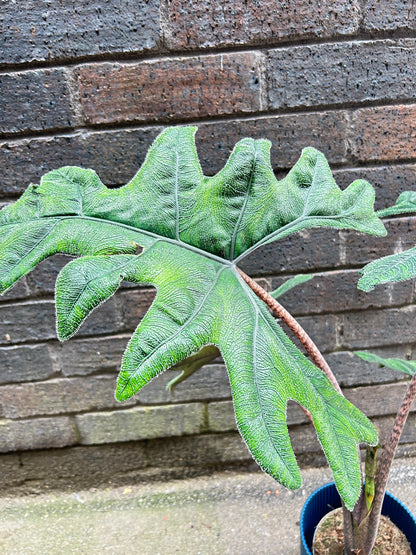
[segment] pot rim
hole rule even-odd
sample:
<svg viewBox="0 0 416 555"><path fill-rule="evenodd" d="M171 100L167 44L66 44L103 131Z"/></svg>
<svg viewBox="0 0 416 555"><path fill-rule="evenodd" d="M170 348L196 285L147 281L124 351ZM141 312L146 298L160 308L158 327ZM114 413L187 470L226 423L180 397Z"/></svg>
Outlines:
<svg viewBox="0 0 416 555"><path fill-rule="evenodd" d="M307 541L305 531L305 522L307 519L306 515L310 508L309 506L312 505L320 494L334 494L331 500L330 510L338 508L342 506L340 497L337 490L334 482L330 482L318 488L313 492L309 496L305 502L301 512L300 521L300 532L302 553L312 555L312 554ZM389 492L386 492L383 504L382 514L390 515L390 508L394 505L400 508L401 512L405 514L411 526L415 531L412 538L410 540L408 534L396 521L395 523L405 534L410 543L412 549L416 549L416 518L406 506L402 502ZM320 517L315 526L316 526L321 518ZM387 511L385 509L387 505Z"/></svg>

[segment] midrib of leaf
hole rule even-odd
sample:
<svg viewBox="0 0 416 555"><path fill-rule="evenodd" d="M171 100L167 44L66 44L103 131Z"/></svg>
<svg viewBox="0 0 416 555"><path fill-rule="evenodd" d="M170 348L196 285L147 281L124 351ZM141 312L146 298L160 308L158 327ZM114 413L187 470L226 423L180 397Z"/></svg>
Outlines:
<svg viewBox="0 0 416 555"><path fill-rule="evenodd" d="M175 207L175 236L177 241L180 241L180 223L179 219L180 215L179 194L179 181L178 177L179 169L179 158L177 150L175 153L176 158L175 169L175 185L174 189Z"/></svg>
<svg viewBox="0 0 416 555"><path fill-rule="evenodd" d="M78 195L76 199L72 199L72 198L69 200L77 200L80 213L80 215L83 215L83 197L79 181L75 181L69 177L63 172L61 167L58 171L59 175L61 175L64 179L66 181L74 185L78 191Z"/></svg>
<svg viewBox="0 0 416 555"><path fill-rule="evenodd" d="M235 252L235 245L238 233L240 232L240 225L246 210L248 202L249 202L252 185L254 178L255 169L257 161L257 153L254 142L253 157L250 174L248 186L246 190L244 201L237 221L235 225L234 230L232 235L230 251L230 260L233 261Z"/></svg>
<svg viewBox="0 0 416 555"><path fill-rule="evenodd" d="M84 285L78 295L75 302L73 303L72 304L71 311L72 311L74 307L81 298L87 288L89 287L90 283L95 281L98 279L102 279L103 276L107 276L115 271L114 269L99 275L99 277L94 277L88 280ZM132 263L132 260L129 260L129 262L118 268L117 271L121 271ZM120 283L123 278L124 277L120 275Z"/></svg>
<svg viewBox="0 0 416 555"><path fill-rule="evenodd" d="M42 218L34 218L22 221L15 221L0 225L0 227L12 226L16 226L23 223L34 221L38 222L44 220L57 220L52 229L59 223L66 220L76 220L76 219L93 221L99 223L109 224L133 231L139 235L145 235L153 238L157 241L164 241L183 248L220 263L228 267L233 266L233 263L226 259L220 257L214 254L179 240L174 239L146 230L115 221L83 215L69 215L65 216L50 216ZM46 235L36 244L38 245L48 235ZM24 259L23 257L20 261Z"/></svg>
<svg viewBox="0 0 416 555"><path fill-rule="evenodd" d="M59 218L48 230L42 237L42 238L38 240L34 246L22 257L14 264L11 267L12 271L14 269L20 264L42 243L53 230L59 222ZM35 219L33 220L28 220L31 221L40 221L40 219ZM57 219L52 217L50 219L52 220ZM8 225L13 225L11 224L5 224ZM17 224L12 224L15 225Z"/></svg>
<svg viewBox="0 0 416 555"><path fill-rule="evenodd" d="M255 250L269 241L269 240L273 238L276 240L280 238L278 237L288 230L305 221L317 219L331 219L335 220L338 218L333 216L303 216L303 215L275 231L266 236L256 243L249 248L241 254L234 260L234 264L236 264Z"/></svg>
<svg viewBox="0 0 416 555"><path fill-rule="evenodd" d="M317 173L317 162L314 167L313 176L311 185L308 189L305 202L304 201L304 206L302 214L303 217L306 217L306 212L311 194L312 194L312 190L314 186Z"/></svg>
<svg viewBox="0 0 416 555"><path fill-rule="evenodd" d="M256 347L257 343L256 338L258 330L258 319L259 315L262 317L263 321L267 324L270 330L269 323L264 319L264 315L259 312L258 308L252 297L252 293L242 279L238 272L234 272L243 288L249 292L247 296L254 310L255 316L255 325L253 331L253 345L252 350L254 383L258 401L260 408L264 405L257 381L257 376L255 368L255 363L257 354L256 351ZM277 449L275 448L273 438L269 430L268 422L263 418L263 410L261 410L261 417L271 445L272 445L275 453L290 475L292 475L292 470L288 467L286 462Z"/></svg>
<svg viewBox="0 0 416 555"><path fill-rule="evenodd" d="M154 355L155 351L160 349L161 347L170 342L180 335L183 330L191 324L200 313L203 308L206 301L213 291L218 283L220 277L222 273L228 266L222 266L217 272L214 278L211 286L201 300L197 308L193 312L190 316L179 328L175 333L157 345L140 363L141 366L151 357ZM122 395L129 384L131 377L121 391L119 395Z"/></svg>
<svg viewBox="0 0 416 555"><path fill-rule="evenodd" d="M275 335L275 333L269 322L259 310L252 298L252 291L248 289L248 287L237 272L236 276L248 294L247 295L253 307L256 314L256 330L258 326L257 314L260 316L273 335ZM324 409L326 414L326 418L330 421L336 418L336 411L332 417L324 397L319 390L314 385L312 381L308 379L308 382L313 389L317 396L319 396L323 402ZM340 454L342 453L341 446L339 442L338 434L335 434L339 454L337 458L342 460L342 466L344 470L344 474L348 475L344 457ZM279 342L279 344L286 353L289 358L293 358L288 351L286 346L283 342ZM262 405L262 399L255 379L255 383L259 404ZM269 438L270 436L266 423L263 419ZM291 399L293 400L299 403L298 399ZM280 459L280 454L276 451L276 452ZM256 375L254 371L254 376Z"/></svg>

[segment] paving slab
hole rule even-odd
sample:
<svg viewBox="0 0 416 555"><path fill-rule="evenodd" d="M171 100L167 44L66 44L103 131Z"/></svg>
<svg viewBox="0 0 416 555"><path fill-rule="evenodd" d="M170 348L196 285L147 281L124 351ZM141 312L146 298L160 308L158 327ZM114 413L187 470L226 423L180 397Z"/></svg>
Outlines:
<svg viewBox="0 0 416 555"><path fill-rule="evenodd" d="M327 468L309 468L302 471L303 485L298 491L288 491L262 472L223 472L204 477L123 487L65 493L55 492L35 496L0 498L0 553L7 555L64 555L68 554L91 555L168 555L172 554L195 555L235 554L242 555L294 555L299 553L299 519L301 509L308 495L315 489L331 480L331 474ZM416 458L407 458L395 461L388 489L397 496L416 514Z"/></svg>

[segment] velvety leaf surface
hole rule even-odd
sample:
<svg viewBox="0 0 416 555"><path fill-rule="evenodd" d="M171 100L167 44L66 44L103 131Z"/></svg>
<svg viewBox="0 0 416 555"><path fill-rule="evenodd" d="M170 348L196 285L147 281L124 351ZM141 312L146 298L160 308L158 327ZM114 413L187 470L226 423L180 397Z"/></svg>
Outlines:
<svg viewBox="0 0 416 555"><path fill-rule="evenodd" d="M378 259L368 264L361 269L360 273L362 276L357 284L358 288L364 291L370 291L378 285L386 283L402 281L416 277L416 246L411 249Z"/></svg>
<svg viewBox="0 0 416 555"><path fill-rule="evenodd" d="M174 367L180 370L182 379L221 353L228 369L239 430L259 465L283 484L292 488L300 486L300 475L291 446L286 424L286 403L292 398L311 412L318 436L333 471L336 484L348 507L352 508L360 491L360 474L356 445L361 442L377 443L377 435L370 422L343 397L336 392L326 377L298 351L271 316L267 308L241 279L235 263L258 247L299 230L321 226L353 229L377 235L385 235L384 227L373 211L374 191L366 181L356 181L342 192L335 183L324 156L313 148L306 148L294 167L282 181L275 180L269 158L270 142L263 140L244 139L237 144L224 168L212 178L202 174L195 147L193 126L166 129L155 141L137 175L126 186L113 190L106 188L93 171L69 166L46 174L38 186L31 186L16 203L3 209L0 214L0 288L5 291L43 259L59 251L82 257L67 264L58 277L56 291L58 336L66 340L76 331L90 312L115 293L122 279L157 287L156 299L133 335L123 358L116 394L119 400L128 399L162 371Z"/></svg>
<svg viewBox="0 0 416 555"><path fill-rule="evenodd" d="M391 282L397 282L407 280L416 277L416 246L411 249L384 257L367 264L360 272L362 276L358 283L358 288L365 291L369 291L373 289L378 285ZM416 192L410 191L404 191L398 198L395 205L377 212L378 217L384 217L397 215L408 214L416 212Z"/></svg>
<svg viewBox="0 0 416 555"><path fill-rule="evenodd" d="M378 211L377 214L380 217L384 217L403 214L416 212L416 192L412 191L406 191L400 194L394 206L383 209Z"/></svg>
<svg viewBox="0 0 416 555"><path fill-rule="evenodd" d="M358 351L354 353L365 361L378 363L379 365L408 374L409 375L413 376L416 370L416 361L407 360L394 358L389 358L385 359L375 354L371 353Z"/></svg>

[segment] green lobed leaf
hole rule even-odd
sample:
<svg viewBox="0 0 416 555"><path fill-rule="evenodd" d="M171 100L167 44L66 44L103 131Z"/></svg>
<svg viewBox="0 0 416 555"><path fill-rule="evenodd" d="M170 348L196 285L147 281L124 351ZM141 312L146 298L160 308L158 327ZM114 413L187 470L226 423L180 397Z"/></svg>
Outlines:
<svg viewBox="0 0 416 555"><path fill-rule="evenodd" d="M299 274L289 279L276 289L269 294L276 299L283 295L291 289L309 281L313 279L314 275L308 274L302 274L304 275Z"/></svg>
<svg viewBox="0 0 416 555"><path fill-rule="evenodd" d="M68 166L45 174L39 186L31 186L18 201L0 211L0 287L3 292L47 256L60 252L83 257L70 263L59 274L56 291L58 334L64 340L75 333L89 313L116 291L122 279L157 287L155 301L132 336L123 358L116 394L119 400L128 399L163 370L174 367L181 370L181 379L221 352L228 369L239 430L259 465L287 487L300 486L300 475L290 443L286 423L286 403L293 398L312 413L317 433L334 474L335 482L348 507L352 508L360 491L360 473L356 445L361 442L376 444L377 434L370 422L343 397L338 394L324 375L301 354L285 335L263 304L240 278L235 263L259 246L303 229L322 226L353 229L377 235L385 235L384 227L373 211L374 191L368 183L358 180L343 191L336 185L324 156L313 148L304 149L299 160L285 178L279 181L274 177L269 158L270 142L263 140L243 139L235 147L225 167L213 177L203 176L196 152L193 126L166 129L155 141L138 173L126 186L108 190L93 171Z"/></svg>
<svg viewBox="0 0 416 555"><path fill-rule="evenodd" d="M238 427L252 454L263 469L289 488L300 487L300 475L290 443L286 422L286 403L292 398L311 411L318 436L334 473L334 479L348 506L353 507L361 486L356 444L365 441L376 444L377 435L370 422L343 397L336 392L327 378L302 355L285 335L265 306L242 281L236 269L202 257L196 254L160 242L141 255L140 278L157 286L157 293L154 303L133 335L124 355L116 393L118 400L127 399L157 375L209 343L218 346L229 372ZM181 284L192 283L193 297L185 295L180 300L181 312L179 318L176 311L177 293ZM171 279L166 279L163 269L167 263L174 271Z"/></svg>
<svg viewBox="0 0 416 555"><path fill-rule="evenodd" d="M416 212L416 192L412 191L406 191L400 194L394 206L383 209L376 212L379 217L384 217L403 214Z"/></svg>
<svg viewBox="0 0 416 555"><path fill-rule="evenodd" d="M375 288L375 286L386 283L403 281L416 277L416 246L408 250L387 256L374 261L366 265L360 272L362 276L358 283L358 288L364 291L369 291ZM410 191L406 191L399 195L395 205L377 212L378 217L383 217L416 212L416 192Z"/></svg>
<svg viewBox="0 0 416 555"><path fill-rule="evenodd" d="M363 267L360 271L361 277L358 282L357 287L362 290L367 292L372 290L378 285L393 282L397 282L407 280L416 277L416 246L411 249L375 260Z"/></svg>
<svg viewBox="0 0 416 555"><path fill-rule="evenodd" d="M416 361L411 361L402 359L394 358L389 358L385 359L379 356L372 353L366 352L358 351L353 353L358 356L365 361L378 363L379 365L395 370L402 372L409 375L413 376L416 370Z"/></svg>

